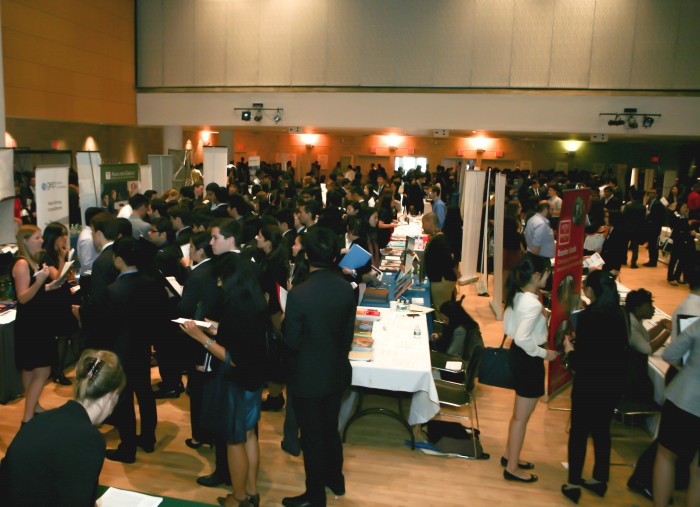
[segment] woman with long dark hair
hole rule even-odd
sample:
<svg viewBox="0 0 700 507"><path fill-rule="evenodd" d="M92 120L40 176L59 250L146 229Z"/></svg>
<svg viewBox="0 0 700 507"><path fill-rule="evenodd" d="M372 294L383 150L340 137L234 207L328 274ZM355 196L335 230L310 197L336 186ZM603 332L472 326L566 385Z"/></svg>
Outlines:
<svg viewBox="0 0 700 507"><path fill-rule="evenodd" d="M65 283L61 288L51 293L48 300L48 309L57 348L57 361L53 366L52 377L55 383L66 386L72 384L66 377L63 370L65 363L70 338L75 330L76 322L71 313L70 287ZM58 279L68 259L69 253L69 238L67 229L62 223L54 222L47 225L43 233L43 246L45 251L41 261L49 267L49 279L54 280ZM74 349L76 344L72 343Z"/></svg>
<svg viewBox="0 0 700 507"><path fill-rule="evenodd" d="M227 412L232 418L228 423L232 429L228 432L227 452L233 492L226 497L218 497L219 504L227 507L259 505L260 499L257 488L257 477L259 465L259 449L256 427L260 418L262 386L266 375L266 357L265 334L267 326L267 304L256 274L250 262L238 255L226 256L228 276L223 281L224 296L222 318L213 337L208 336L191 320L181 325L182 330L201 344L219 362L213 367L220 368L222 362L229 360L232 373L234 404Z"/></svg>
<svg viewBox="0 0 700 507"><path fill-rule="evenodd" d="M575 345L567 335L564 344L568 366L574 371L574 377L571 398L571 424L568 446L568 460L569 464L568 483L562 486L561 492L576 504L579 500L582 486L601 497L605 495L609 477L611 442L610 427L615 408L621 399L625 385L625 368L629 338L629 323L621 306L614 276L608 271L595 271L589 274L585 282L584 293L592 303L578 315L575 332ZM593 438L595 461L592 481L583 481L582 474L589 434Z"/></svg>
<svg viewBox="0 0 700 507"><path fill-rule="evenodd" d="M504 288L507 283L509 273L520 262L524 249L524 239L522 235L522 228L520 218L522 207L518 200L512 200L506 204L504 220L503 241L503 270Z"/></svg>
<svg viewBox="0 0 700 507"><path fill-rule="evenodd" d="M371 262L374 267L378 269L381 262L381 254L378 239L378 234L379 212L375 207L363 207L362 212L363 216L368 249L367 250L371 255Z"/></svg>
<svg viewBox="0 0 700 507"><path fill-rule="evenodd" d="M53 338L50 319L46 318L48 307L47 293L56 287L48 285L50 270L46 264L40 265L43 241L41 230L34 225L22 225L16 235L18 250L10 268L11 279L18 303L15 324L15 361L17 369L22 372L22 381L25 392L25 403L22 423L28 422L35 414L45 411L39 404L39 398L50 373L51 365L55 363L56 349Z"/></svg>
<svg viewBox="0 0 700 507"><path fill-rule="evenodd" d="M528 252L521 259L518 265L509 273L506 296L506 308L504 318L504 332L514 340L510 350L509 362L515 381L515 397L514 408L509 427L507 446L500 463L505 468L503 475L506 480L526 482L534 482L539 478L533 474L524 475L519 469L529 470L534 468L534 464L520 461L520 454L524 440L528 421L536 406L538 400L544 393L544 360L550 361L558 357L555 351L544 348L548 335L548 325L537 293L546 286L552 268L549 259Z"/></svg>
<svg viewBox="0 0 700 507"><path fill-rule="evenodd" d="M398 224L396 221L397 215L394 206L393 193L390 187L385 187L377 203L378 214L377 235L377 241L380 249L385 248L389 242L394 229Z"/></svg>

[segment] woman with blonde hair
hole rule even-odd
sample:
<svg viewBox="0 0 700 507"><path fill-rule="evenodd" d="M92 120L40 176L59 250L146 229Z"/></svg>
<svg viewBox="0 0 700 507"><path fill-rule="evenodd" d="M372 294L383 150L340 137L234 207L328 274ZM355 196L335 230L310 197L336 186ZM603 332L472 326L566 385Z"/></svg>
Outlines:
<svg viewBox="0 0 700 507"><path fill-rule="evenodd" d="M18 229L16 237L18 250L10 269L12 285L18 302L15 324L15 365L22 373L22 380L25 391L25 404L22 422L28 422L37 413L45 411L39 404L39 398L51 371L51 365L55 362L56 350L51 327L53 323L47 317L48 307L46 293L60 287L61 281L46 285L51 269L45 264L39 265L43 250L43 238L40 229L33 225L24 225Z"/></svg>
<svg viewBox="0 0 700 507"><path fill-rule="evenodd" d="M0 468L0 499L2 504L10 507L18 505L75 507L95 505L99 474L104 462L106 445L102 434L95 428L107 418L114 408L126 381L125 375L115 354L108 351L86 350L76 364L76 383L74 389L75 400L71 400L59 408L49 411L22 427L10 445Z"/></svg>

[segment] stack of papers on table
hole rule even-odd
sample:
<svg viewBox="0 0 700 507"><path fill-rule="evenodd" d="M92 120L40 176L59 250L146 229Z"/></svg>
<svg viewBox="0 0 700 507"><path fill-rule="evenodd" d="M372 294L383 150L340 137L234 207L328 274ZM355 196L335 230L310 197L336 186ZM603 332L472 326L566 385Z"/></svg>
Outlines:
<svg viewBox="0 0 700 507"><path fill-rule="evenodd" d="M109 488L96 502L96 507L155 507L162 503L163 498L150 496L139 493L113 488Z"/></svg>
<svg viewBox="0 0 700 507"><path fill-rule="evenodd" d="M371 309L366 309L358 308L356 311L356 319L360 321L377 321L381 319L381 313L379 310Z"/></svg>
<svg viewBox="0 0 700 507"><path fill-rule="evenodd" d="M349 354L349 361L356 361L369 362L373 360L374 353L372 349L368 351L351 351Z"/></svg>

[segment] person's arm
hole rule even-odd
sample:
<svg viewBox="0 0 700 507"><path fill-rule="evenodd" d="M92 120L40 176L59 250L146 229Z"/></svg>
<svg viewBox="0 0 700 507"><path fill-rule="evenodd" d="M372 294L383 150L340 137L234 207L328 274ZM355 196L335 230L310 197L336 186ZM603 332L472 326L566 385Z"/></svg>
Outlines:
<svg viewBox="0 0 700 507"><path fill-rule="evenodd" d="M667 346L662 355L663 359L670 363L676 363L681 360L691 347L696 336L700 331L700 319L699 319L681 333Z"/></svg>
<svg viewBox="0 0 700 507"><path fill-rule="evenodd" d="M633 328L630 331L630 347L635 350L645 355L649 355L653 353L653 349L650 342L645 339L637 329Z"/></svg>
<svg viewBox="0 0 700 507"><path fill-rule="evenodd" d="M290 291L288 295L284 322L283 323L283 342L292 350L297 351L301 349L303 338L304 317L302 311L302 306L298 300L294 291Z"/></svg>
<svg viewBox="0 0 700 507"><path fill-rule="evenodd" d="M650 340L649 344L651 348L651 352L652 354L658 350L667 340L670 335L671 327L671 321L668 319L663 319L656 324L649 332Z"/></svg>
<svg viewBox="0 0 700 507"><path fill-rule="evenodd" d="M30 279L31 277L28 262L24 259L20 259L15 264L13 268L12 275L15 281L15 286L17 294L17 299L20 304L27 304L40 290L44 290L44 283L49 276L49 268L44 264L42 269L36 272L34 283Z"/></svg>
<svg viewBox="0 0 700 507"><path fill-rule="evenodd" d="M226 355L226 349L215 341L214 337L211 337L206 334L192 321L188 321L180 325L181 330L197 341L213 356L222 362L225 361ZM235 364L231 361L230 365L235 367Z"/></svg>

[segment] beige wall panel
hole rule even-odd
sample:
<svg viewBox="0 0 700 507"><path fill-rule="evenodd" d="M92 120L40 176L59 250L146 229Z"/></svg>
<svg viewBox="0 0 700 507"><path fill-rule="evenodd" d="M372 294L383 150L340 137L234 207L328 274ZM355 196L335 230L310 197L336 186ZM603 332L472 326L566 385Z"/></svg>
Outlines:
<svg viewBox="0 0 700 507"><path fill-rule="evenodd" d="M137 19L137 32L138 44L136 49L138 53L137 64L137 86L146 87L159 87L164 85L163 76L164 53L163 20L163 6L161 0L147 0L139 3L139 7Z"/></svg>
<svg viewBox="0 0 700 507"><path fill-rule="evenodd" d="M194 45L194 77L196 86L223 86L225 82L226 40L228 33L226 25L226 3L215 0L197 0L194 15L194 28L195 32ZM233 36L234 32L232 28L229 33Z"/></svg>
<svg viewBox="0 0 700 507"><path fill-rule="evenodd" d="M698 55L700 44L700 4L697 0L682 0L677 41L674 64L674 89L700 89L700 66L698 62Z"/></svg>
<svg viewBox="0 0 700 507"><path fill-rule="evenodd" d="M513 20L514 14L514 0L476 0L474 65L472 73L472 82L474 86L493 87L509 87L510 76Z"/></svg>
<svg viewBox="0 0 700 507"><path fill-rule="evenodd" d="M510 87L534 87L538 88L547 87L549 83L552 37L552 29L555 0L519 0L515 2L514 20L512 34L512 53Z"/></svg>
<svg viewBox="0 0 700 507"><path fill-rule="evenodd" d="M297 0L291 14L291 23L295 28L292 35L292 41L291 84L296 86L315 85L325 85L326 63L326 51L328 32L327 0Z"/></svg>
<svg viewBox="0 0 700 507"><path fill-rule="evenodd" d="M674 77L673 73L680 11L680 0L639 0L636 23L631 74L631 88L638 89L673 89Z"/></svg>
<svg viewBox="0 0 700 507"><path fill-rule="evenodd" d="M194 40L196 35L194 29L194 3L189 0L167 0L167 6L164 10L163 21L163 29L165 44L164 48L163 67L164 82L165 86L191 86L195 83L194 76Z"/></svg>
<svg viewBox="0 0 700 507"><path fill-rule="evenodd" d="M593 43L591 63L590 88L629 88L635 25L633 20L636 20L638 0L597 0L593 32Z"/></svg>
<svg viewBox="0 0 700 507"><path fill-rule="evenodd" d="M426 87L433 86L433 59L439 50L434 37L433 25L430 20L436 5L441 2L426 2L422 0L401 0L401 11L396 16L401 20L399 24L400 28L397 32L397 81L406 86Z"/></svg>
<svg viewBox="0 0 700 507"><path fill-rule="evenodd" d="M299 26L290 22L294 17L297 3L286 0L260 0L260 28L258 37L260 48L260 59L259 84L278 86L287 86L291 84L292 30L298 30Z"/></svg>
<svg viewBox="0 0 700 507"><path fill-rule="evenodd" d="M398 83L397 68L397 57L398 31L402 30L411 31L420 29L420 27L403 27L400 22L402 18L401 11L402 2L398 0L384 0L380 2L373 0L365 0L361 1L363 21L362 29L356 33L360 34L362 47L361 86L393 86Z"/></svg>
<svg viewBox="0 0 700 507"><path fill-rule="evenodd" d="M363 44L361 39L362 35L362 27L364 23L362 8L362 0L329 0L327 12L327 35L325 84L331 86L338 85L359 86L360 81Z"/></svg>
<svg viewBox="0 0 700 507"><path fill-rule="evenodd" d="M227 2L226 21L226 29L234 33L226 38L226 59L225 63L226 73L226 86L250 86L259 84L260 46L259 48L260 13L259 2Z"/></svg>
<svg viewBox="0 0 700 507"><path fill-rule="evenodd" d="M474 0L445 0L431 4L433 10L429 19L425 21L434 41L433 68L433 85L441 87L467 87L471 85L473 60L474 36L475 4Z"/></svg>
<svg viewBox="0 0 700 507"><path fill-rule="evenodd" d="M593 25L595 9L595 0L556 0L554 11L549 86L555 88L585 88L589 86Z"/></svg>

